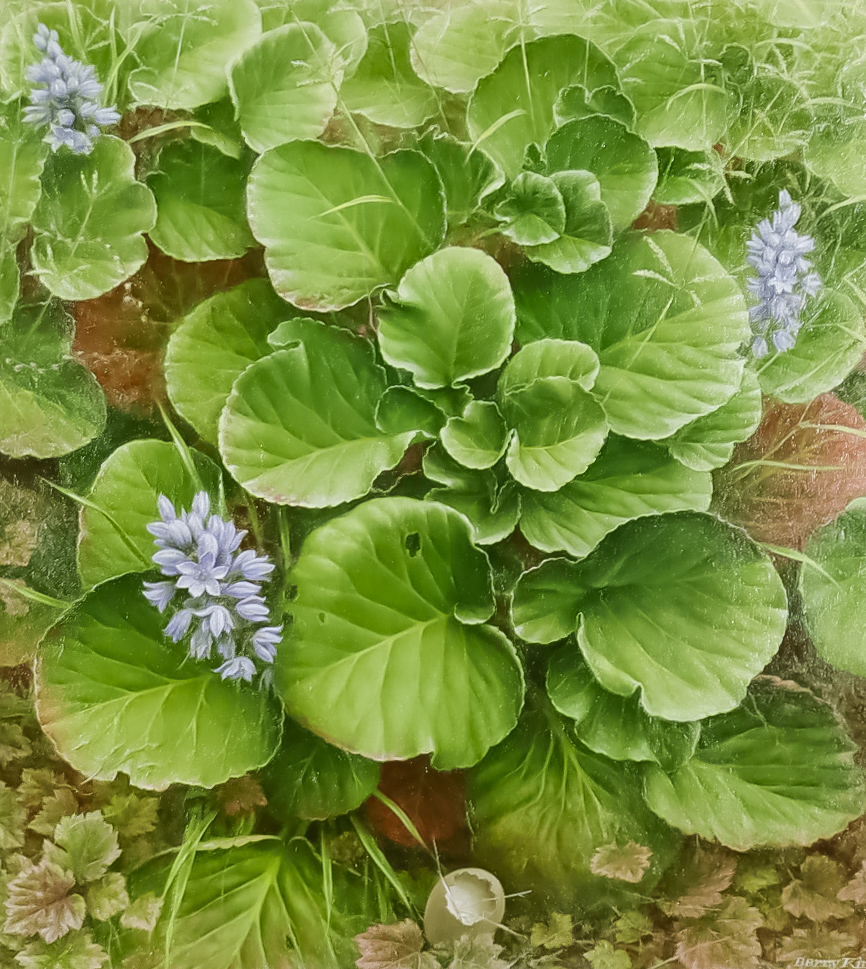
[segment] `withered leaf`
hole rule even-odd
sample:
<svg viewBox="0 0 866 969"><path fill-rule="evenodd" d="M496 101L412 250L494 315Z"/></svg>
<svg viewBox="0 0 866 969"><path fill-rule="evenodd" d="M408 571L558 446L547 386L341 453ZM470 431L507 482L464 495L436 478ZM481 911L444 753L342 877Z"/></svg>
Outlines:
<svg viewBox="0 0 866 969"><path fill-rule="evenodd" d="M783 908L797 918L804 917L819 923L832 918L844 918L853 911L850 902L841 900L836 896L846 886L847 878L843 867L837 862L823 855L811 855L805 859L800 869L800 876L785 887L781 897Z"/></svg>
<svg viewBox="0 0 866 969"><path fill-rule="evenodd" d="M778 952L779 961L792 965L799 959L807 960L840 959L852 954L858 941L855 936L839 930L829 930L821 926L815 925L806 928L794 928L789 936L780 940Z"/></svg>
<svg viewBox="0 0 866 969"><path fill-rule="evenodd" d="M650 863L652 852L649 848L630 840L626 845L621 846L614 843L599 847L591 860L590 868L593 873L609 878L634 883L640 882Z"/></svg>
<svg viewBox="0 0 866 969"><path fill-rule="evenodd" d="M69 934L54 943L48 944L40 940L30 943L16 955L16 961L25 969L101 969L108 963L108 955L102 947L93 941L90 933L86 929Z"/></svg>
<svg viewBox="0 0 866 969"><path fill-rule="evenodd" d="M692 920L678 925L676 957L687 969L718 969L723 966L734 966L738 969L758 969L762 950L755 931L763 925L761 914L741 897L727 897L722 905L702 918Z"/></svg>
<svg viewBox="0 0 866 969"><path fill-rule="evenodd" d="M219 798L225 812L228 816L249 815L253 813L257 807L263 807L267 805L267 799L258 780L251 775L249 774L236 778L232 778L219 788Z"/></svg>
<svg viewBox="0 0 866 969"><path fill-rule="evenodd" d="M448 969L509 969L508 963L498 957L503 950L502 946L497 944L488 936L462 937L454 945L452 960L449 964ZM420 969L426 969L428 963L420 962ZM430 964L430 969L439 965L435 960Z"/></svg>
<svg viewBox="0 0 866 969"><path fill-rule="evenodd" d="M666 882L665 888L668 899L663 899L658 902L659 907L668 915L677 918L695 918L722 903L722 894L730 885L736 870L737 858L732 853L720 848L703 845L693 845L687 851L679 869L673 869Z"/></svg>
<svg viewBox="0 0 866 969"><path fill-rule="evenodd" d="M74 876L48 859L44 857L37 866L29 862L7 885L6 918L4 929L8 933L25 936L39 934L46 943L54 942L70 931L81 928L86 912L85 899L80 895L70 893L75 884Z"/></svg>
<svg viewBox="0 0 866 969"><path fill-rule="evenodd" d="M843 901L849 901L853 902L857 905L866 905L866 861L863 861L860 869L853 877L837 894L837 898Z"/></svg>
<svg viewBox="0 0 866 969"><path fill-rule="evenodd" d="M439 969L439 963L432 954L423 952L424 940L420 927L413 921L409 919L392 925L379 924L354 937L361 954L356 963L357 969Z"/></svg>

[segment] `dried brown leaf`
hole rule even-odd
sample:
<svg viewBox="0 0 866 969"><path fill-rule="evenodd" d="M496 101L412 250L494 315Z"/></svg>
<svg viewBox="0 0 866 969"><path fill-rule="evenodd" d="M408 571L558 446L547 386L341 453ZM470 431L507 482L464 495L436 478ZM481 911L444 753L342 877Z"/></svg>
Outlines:
<svg viewBox="0 0 866 969"><path fill-rule="evenodd" d="M853 911L850 902L840 900L837 895L846 885L847 879L844 867L837 862L823 855L811 855L801 864L800 877L785 887L782 893L782 907L796 918L807 918L813 921L821 922L834 918L844 918Z"/></svg>
<svg viewBox="0 0 866 969"><path fill-rule="evenodd" d="M424 940L420 927L413 921L409 919L392 925L381 924L373 926L354 938L362 956L355 962L358 969L439 969L439 963L432 954L423 952Z"/></svg>
<svg viewBox="0 0 866 969"><path fill-rule="evenodd" d="M8 884L7 888L5 932L25 936L39 934L45 942L50 943L64 936L67 932L81 928L86 912L85 900L81 895L70 894L75 882L73 875L47 859L43 859L37 866L29 862Z"/></svg>
<svg viewBox="0 0 866 969"><path fill-rule="evenodd" d="M682 868L669 876L665 887L668 900L659 900L658 905L668 915L675 918L697 918L707 911L721 904L723 892L730 886L737 868L737 857L726 850L706 845L693 845L683 860Z"/></svg>
<svg viewBox="0 0 866 969"><path fill-rule="evenodd" d="M453 957L447 969L509 969L508 964L499 957L503 950L502 946L494 943L491 937L487 936L463 937L455 943L453 950ZM428 965L432 969L439 966L438 961L429 953L421 953L422 960L425 956L434 961L417 963L419 969L427 969ZM416 963L409 963L414 967Z"/></svg>
<svg viewBox="0 0 866 969"><path fill-rule="evenodd" d="M777 954L780 962L794 964L798 959L807 960L819 960L840 959L851 954L858 941L855 936L838 930L829 930L821 926L814 925L807 928L794 928L790 936L780 940Z"/></svg>
<svg viewBox="0 0 866 969"><path fill-rule="evenodd" d="M861 868L854 876L837 894L837 898L843 901L850 901L859 906L866 905L866 860L861 864Z"/></svg>
<svg viewBox="0 0 866 969"><path fill-rule="evenodd" d="M263 807L267 805L267 799L258 780L248 773L242 777L232 778L219 788L219 798L225 812L228 816L245 815L253 814L257 807Z"/></svg>
<svg viewBox="0 0 866 969"><path fill-rule="evenodd" d="M14 848L21 847L24 843L24 835L27 816L26 808L20 804L14 789L7 786L4 782L0 781L0 850L8 851Z"/></svg>
<svg viewBox="0 0 866 969"><path fill-rule="evenodd" d="M763 925L763 920L759 912L740 897L727 897L719 908L709 913L705 917L678 924L676 958L688 969L718 969L729 966L739 969L758 969L762 950L755 931Z"/></svg>
<svg viewBox="0 0 866 969"><path fill-rule="evenodd" d="M615 843L602 846L597 849L590 863L590 869L594 874L631 883L640 882L649 866L652 850L631 840L624 847Z"/></svg>

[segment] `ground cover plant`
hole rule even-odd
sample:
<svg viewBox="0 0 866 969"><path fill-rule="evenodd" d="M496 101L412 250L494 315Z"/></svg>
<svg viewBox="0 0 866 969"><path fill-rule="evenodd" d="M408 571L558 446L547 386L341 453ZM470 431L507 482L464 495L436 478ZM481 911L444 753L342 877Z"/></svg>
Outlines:
<svg viewBox="0 0 866 969"><path fill-rule="evenodd" d="M689 0L142 0L8 1L0 43L0 961L30 969L332 969L745 967L857 956L865 948L866 532L866 166L865 13L857 3ZM452 928L439 934L425 905L439 893Z"/></svg>

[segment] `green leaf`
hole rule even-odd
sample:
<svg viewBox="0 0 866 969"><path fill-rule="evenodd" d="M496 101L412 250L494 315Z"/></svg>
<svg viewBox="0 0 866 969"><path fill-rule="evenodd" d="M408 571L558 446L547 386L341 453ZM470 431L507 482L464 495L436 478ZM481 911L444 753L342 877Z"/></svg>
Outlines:
<svg viewBox="0 0 866 969"><path fill-rule="evenodd" d="M116 834L112 826L105 821L99 811L65 817L58 824L54 832L53 841L60 850L51 850L52 860L69 870L75 877L76 883L80 884L94 881L102 877L110 866L121 854Z"/></svg>
<svg viewBox="0 0 866 969"><path fill-rule="evenodd" d="M731 709L744 698L749 682L775 654L784 633L787 617L785 591L769 557L742 532L709 515L683 512L637 520L621 526L580 563L551 560L523 575L514 594L513 615L516 633L531 642L550 643L576 630L578 645L597 680L604 688L627 698L640 689L642 707L649 715L686 722Z"/></svg>
<svg viewBox="0 0 866 969"><path fill-rule="evenodd" d="M367 28L358 13L349 9L335 9L332 0L300 0L289 5L280 0L255 0L262 11L263 31L272 31L289 23L313 22L335 46L348 74L356 68L365 54L367 46Z"/></svg>
<svg viewBox="0 0 866 969"><path fill-rule="evenodd" d="M522 172L511 184L508 194L496 207L494 211L497 218L505 220L501 232L519 245L534 246L557 240L565 230L566 216L565 202L555 182L548 177L532 172Z"/></svg>
<svg viewBox="0 0 866 969"><path fill-rule="evenodd" d="M684 205L694 203L708 203L724 188L725 181L722 156L715 150L691 152L676 148L660 148L656 150L660 177L653 193L653 201L666 205Z"/></svg>
<svg viewBox="0 0 866 969"><path fill-rule="evenodd" d="M284 26L265 34L229 66L228 74L231 97L246 141L255 151L260 152L292 140L313 139L322 133L336 106L343 70L343 63L334 46L318 26L312 23L297 23Z"/></svg>
<svg viewBox="0 0 866 969"><path fill-rule="evenodd" d="M129 898L126 888L126 880L120 872L110 872L88 885L85 893L88 913L92 917L100 921L106 921L125 910L129 904Z"/></svg>
<svg viewBox="0 0 866 969"><path fill-rule="evenodd" d="M418 386L429 389L449 386L490 371L501 365L510 351L515 321L514 300L507 277L493 258L477 249L448 246L416 264L403 276L395 293L389 294L389 304L379 310L378 338L383 358L393 366L409 370Z"/></svg>
<svg viewBox="0 0 866 969"><path fill-rule="evenodd" d="M722 407L682 428L664 442L671 454L685 466L696 471L709 471L724 466L731 458L735 444L747 440L758 427L762 416L762 396L757 377L752 369L746 368L743 374L743 380L740 390Z"/></svg>
<svg viewBox="0 0 866 969"><path fill-rule="evenodd" d="M0 850L7 852L23 846L25 838L25 828L27 824L28 811L19 801L15 789L10 787L4 782L0 780Z"/></svg>
<svg viewBox="0 0 866 969"><path fill-rule="evenodd" d="M33 126L23 121L20 107L15 102L0 110L0 239L16 243L23 234L24 226L29 222L41 194L41 184L40 180L48 150Z"/></svg>
<svg viewBox="0 0 866 969"><path fill-rule="evenodd" d="M493 73L481 80L469 104L468 117L469 131L476 146L481 147L501 166L509 178L515 178L523 167L525 148L532 143L543 145L555 128L554 107L562 89L579 84L591 90L607 85L619 90L619 81L613 64L595 44L580 37L562 35L544 38L513 47ZM589 166L567 166L571 168L585 168Z"/></svg>
<svg viewBox="0 0 866 969"><path fill-rule="evenodd" d="M400 498L385 498L368 502L311 533L290 576L298 591L291 605L293 628L291 643L277 656L276 680L289 711L316 732L344 748L378 760L410 758L428 751L437 770L474 764L513 728L523 701L523 675L515 651L502 632L483 623L493 612L490 566L484 553L473 547L469 523L453 510L437 503ZM373 704L369 683L379 683Z"/></svg>
<svg viewBox="0 0 866 969"><path fill-rule="evenodd" d="M99 944L95 943L89 930L79 929L68 933L54 942L48 943L39 938L27 944L15 957L17 964L24 969L103 969L108 963L108 954Z"/></svg>
<svg viewBox="0 0 866 969"><path fill-rule="evenodd" d="M19 307L3 335L3 351L0 355L0 452L15 458L54 458L76 450L97 436L105 425L106 409L104 396L93 374L73 359L71 353L73 334L71 321L56 302Z"/></svg>
<svg viewBox="0 0 866 969"><path fill-rule="evenodd" d="M522 347L508 362L499 379L497 388L500 395L514 394L530 386L537 381L553 377L561 377L576 383L584 390L591 390L599 373L600 365L596 354L590 346L576 341L549 339L540 339Z"/></svg>
<svg viewBox="0 0 866 969"><path fill-rule="evenodd" d="M66 761L92 779L111 780L122 770L134 786L161 791L174 783L210 787L268 763L279 744L281 715L274 701L266 694L220 678L206 662L189 660L184 648L171 643L163 633L164 617L143 598L140 575L130 575L102 584L84 598L45 635L37 662L37 712L41 725Z"/></svg>
<svg viewBox="0 0 866 969"><path fill-rule="evenodd" d="M480 545L493 544L506 538L513 532L520 516L521 500L517 486L501 465L484 471L471 471L452 460L442 448L435 447L426 451L423 460L424 473L429 479L445 486L432 489L426 496L429 500L448 505L464 515L471 522L474 542Z"/></svg>
<svg viewBox="0 0 866 969"><path fill-rule="evenodd" d="M587 747L614 760L647 761L662 764L667 770L678 767L693 755L700 732L700 723L679 723L648 716L641 707L638 696L622 697L605 690L596 680L574 643L570 642L557 650L550 657L547 675L547 690L554 707L562 714L577 722L577 735Z"/></svg>
<svg viewBox="0 0 866 969"><path fill-rule="evenodd" d="M412 41L412 29L407 22L384 23L369 30L367 51L354 74L344 82L340 93L343 106L350 112L360 114L375 123L400 128L412 128L420 125L439 110L437 93L415 74L410 61L410 49Z"/></svg>
<svg viewBox="0 0 866 969"><path fill-rule="evenodd" d="M444 187L449 229L462 224L479 208L481 200L504 184L504 177L492 160L482 150L461 142L447 134L430 132L417 145L435 167Z"/></svg>
<svg viewBox="0 0 866 969"><path fill-rule="evenodd" d="M591 91L582 85L578 84L563 89L554 107L554 116L558 126L570 121L583 119L598 115L604 116L620 123L630 129L634 127L636 119L635 109L631 101L615 86L603 86Z"/></svg>
<svg viewBox="0 0 866 969"><path fill-rule="evenodd" d="M281 747L263 774L263 786L268 798L269 811L282 820L298 817L311 820L321 820L355 810L373 793L379 783L380 764L348 752L332 745L288 718L285 723Z"/></svg>
<svg viewBox="0 0 866 969"><path fill-rule="evenodd" d="M396 434L382 433L376 423L377 406L387 387L386 373L375 361L373 347L366 341L338 328L307 320L291 322L304 328L303 339L290 349L280 350L251 364L239 377L225 407L220 424L220 451L229 471L247 491L271 502L315 508L330 507L368 494L378 474L396 465L414 437L412 430Z"/></svg>
<svg viewBox="0 0 866 969"><path fill-rule="evenodd" d="M552 172L571 170L583 170L595 175L600 186L601 199L607 207L615 227L622 228L628 225L644 210L652 195L658 176L658 165L654 150L645 141L618 122L606 117L594 116L580 120L568 122L554 131L547 143L548 166Z"/></svg>
<svg viewBox="0 0 866 969"><path fill-rule="evenodd" d="M176 259L189 262L239 258L255 243L246 220L244 190L244 184L248 168L246 163L229 157L214 147L191 140L167 144L159 154L159 170L148 178L148 185L153 192L157 206L157 220L150 234L152 240L162 251Z"/></svg>
<svg viewBox="0 0 866 969"><path fill-rule="evenodd" d="M157 214L153 195L147 187L136 181L134 173L135 157L130 147L119 139L103 135L97 139L91 155L75 155L66 151L53 154L47 161L42 179L43 193L34 211L32 222L35 235L31 256L35 273L52 294L66 300L87 300L103 294L133 275L147 259L147 246L143 234L153 228Z"/></svg>
<svg viewBox="0 0 866 969"><path fill-rule="evenodd" d="M434 438L438 436L446 421L446 414L434 401L427 399L415 389L405 386L389 386L377 404L375 418L377 427L385 434L401 434L408 431L416 432L427 438Z"/></svg>
<svg viewBox="0 0 866 969"><path fill-rule="evenodd" d="M688 510L707 511L712 495L712 481L709 474L687 469L657 445L610 436L598 457L585 473L553 493L527 491L522 494L521 532L533 546L545 552L564 551L578 559L587 556L606 535L627 521L662 513Z"/></svg>
<svg viewBox="0 0 866 969"><path fill-rule="evenodd" d="M734 86L740 107L725 137L727 151L732 156L756 162L765 162L799 152L805 145L814 126L814 121L803 87L793 80L756 70L742 86Z"/></svg>
<svg viewBox="0 0 866 969"><path fill-rule="evenodd" d="M739 285L705 249L685 236L659 231L650 236L627 235L615 248L611 256L585 273L567 277L530 266L512 276L518 314L517 339L524 343L545 338L571 339L588 343L598 355L602 366L593 391L603 406L613 432L639 439L662 439L727 402L741 385L744 362L738 351L750 334L746 305Z"/></svg>
<svg viewBox="0 0 866 969"><path fill-rule="evenodd" d="M830 838L863 812L866 798L862 771L854 765L855 746L831 706L796 686L764 676L754 684L745 703L737 709L704 722L695 757L670 775L653 765L646 774L646 796L651 809L686 833L716 840L741 852L760 846L808 845L820 838Z"/></svg>
<svg viewBox="0 0 866 969"><path fill-rule="evenodd" d="M135 45L135 55L142 66L132 72L129 78L130 94L136 103L170 109L189 109L221 99L227 90L225 66L232 58L257 40L261 33L261 17L254 0L212 0L205 9L195 0L142 0L135 8L135 23L130 32L143 33Z"/></svg>
<svg viewBox="0 0 866 969"><path fill-rule="evenodd" d="M402 150L376 160L350 148L325 146L316 142L293 142L265 152L255 163L248 185L248 210L254 235L266 248L266 265L277 292L300 308L323 311L339 309L355 303L383 285L395 283L409 267L439 246L445 230L444 199L435 169L419 152Z"/></svg>
<svg viewBox="0 0 866 969"><path fill-rule="evenodd" d="M214 498L220 493L221 475L216 465L204 454L192 450L192 460L200 478L194 479L186 468L183 458L173 443L143 438L124 444L111 453L101 467L88 495L89 504L81 507L78 549L78 569L84 587L91 587L107 579L131 572L147 571L155 567L151 560L156 548L146 526L160 518L156 499L164 494L179 508L191 508L193 498L198 491L205 490Z"/></svg>
<svg viewBox="0 0 866 969"><path fill-rule="evenodd" d="M493 467L503 454L507 445L507 431L499 410L495 403L487 401L472 401L467 407L462 416L449 418L441 432L441 442L448 454L464 467L480 470Z"/></svg>
<svg viewBox="0 0 866 969"><path fill-rule="evenodd" d="M785 353L776 353L759 362L757 371L762 391L787 403L803 403L811 401L820 394L837 386L851 371L863 355L866 343L862 311L847 297L838 292L824 291L821 299L810 306L794 347Z"/></svg>
<svg viewBox="0 0 866 969"><path fill-rule="evenodd" d="M0 324L4 323L12 317L20 292L20 271L17 258L17 245L0 236Z"/></svg>
<svg viewBox="0 0 866 969"><path fill-rule="evenodd" d="M679 838L649 812L642 798L640 774L632 764L616 763L589 750L578 741L574 724L560 718L552 709L537 704L527 710L516 730L489 754L467 777L471 824L475 835L474 852L480 863L493 867L516 890L528 888L543 891L548 903L584 909L603 901L622 901L632 887L591 873L591 862L597 850L604 845L634 842L652 849L650 866L637 886L638 891L650 890L675 851Z"/></svg>
<svg viewBox="0 0 866 969"><path fill-rule="evenodd" d="M810 170L819 177L829 179L844 196L857 197L866 193L866 123L860 115L850 119L832 118L814 126L805 153L805 160Z"/></svg>
<svg viewBox="0 0 866 969"><path fill-rule="evenodd" d="M276 295L266 280L253 279L212 297L197 305L173 333L166 350L165 365L166 384L172 404L203 438L214 444L218 438L218 420L235 380L249 364L272 352L267 338L278 322L294 315L296 311Z"/></svg>

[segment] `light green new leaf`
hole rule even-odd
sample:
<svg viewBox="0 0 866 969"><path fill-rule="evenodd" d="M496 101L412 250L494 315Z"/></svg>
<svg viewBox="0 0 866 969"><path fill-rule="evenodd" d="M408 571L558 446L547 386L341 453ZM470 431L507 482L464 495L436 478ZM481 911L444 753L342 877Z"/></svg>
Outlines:
<svg viewBox="0 0 866 969"><path fill-rule="evenodd" d="M376 760L405 759L429 752L437 770L470 766L512 730L523 702L523 674L514 648L500 631L484 623L494 611L490 568L486 555L472 545L469 521L451 509L436 502L386 497L365 503L311 533L290 576L298 592L291 604L292 634L276 657L276 682L291 715L333 743Z"/></svg>
<svg viewBox="0 0 866 969"><path fill-rule="evenodd" d="M135 157L131 148L119 139L103 135L97 139L92 154L74 155L67 151L55 153L47 161L43 175L43 192L33 214L32 223L35 235L31 256L35 273L51 293L65 300L87 300L103 294L133 275L147 259L147 245L143 235L154 227L157 213L153 195L147 187L136 181L134 171Z"/></svg>
<svg viewBox="0 0 866 969"><path fill-rule="evenodd" d="M494 214L505 223L501 229L502 233L519 245L535 246L558 239L565 229L566 219L566 209L564 200L556 184L552 179L534 172L522 172L511 184L508 195L495 207Z"/></svg>
<svg viewBox="0 0 866 969"><path fill-rule="evenodd" d="M740 286L706 250L691 239L668 231L647 235L628 235L615 247L611 256L581 275L565 276L530 267L512 275L518 314L517 338L524 343L545 338L575 339L589 344L600 357L601 369L593 391L603 405L613 432L640 439L666 438L685 425L721 407L741 385L744 362L738 349L750 336L747 310Z"/></svg>
<svg viewBox="0 0 866 969"><path fill-rule="evenodd" d="M554 107L554 115L557 125L563 125L568 121L584 119L597 115L605 116L619 122L627 128L632 129L635 124L636 116L633 104L621 91L612 86L603 86L591 92L582 85L578 84L563 89Z"/></svg>
<svg viewBox="0 0 866 969"><path fill-rule="evenodd" d="M54 458L78 449L96 437L104 426L106 418L105 399L94 375L70 356L73 334L72 322L56 302L41 305L19 306L3 333L0 357L0 452L15 458Z"/></svg>
<svg viewBox="0 0 866 969"><path fill-rule="evenodd" d="M504 177L492 160L481 150L459 141L447 134L428 133L417 146L433 164L441 180L445 193L449 228L463 224L479 207L481 200L503 184Z"/></svg>
<svg viewBox="0 0 866 969"><path fill-rule="evenodd" d="M787 403L803 403L811 401L820 394L837 386L850 372L863 355L866 341L862 311L849 298L838 292L825 291L820 300L807 307L806 318L793 349L784 353L773 353L763 361L758 361L757 374L763 392Z"/></svg>
<svg viewBox="0 0 866 969"><path fill-rule="evenodd" d="M416 264L404 275L395 293L389 293L389 303L379 311L378 339L383 358L393 366L410 371L418 387L430 389L449 386L490 371L501 365L509 353L514 332L515 316L514 300L506 274L491 256L473 248L449 247L437 252Z"/></svg>
<svg viewBox="0 0 866 969"><path fill-rule="evenodd" d="M468 786L471 822L475 835L474 852L480 863L492 868L516 890L534 889L571 911L603 902L621 902L633 886L592 874L590 865L597 850L605 845L635 843L651 850L650 865L637 886L639 892L650 890L676 851L680 838L649 811L643 801L640 774L633 764L616 763L580 744L574 724L562 718L542 700L526 711L517 729L468 774Z"/></svg>
<svg viewBox="0 0 866 969"><path fill-rule="evenodd" d="M655 153L644 139L630 131L619 122L603 116L593 116L580 120L568 122L554 131L547 143L548 166L552 172L579 170L591 172L598 180L602 200L607 207L615 227L622 228L628 225L643 211L650 199L657 182L658 166Z"/></svg>
<svg viewBox="0 0 866 969"><path fill-rule="evenodd" d="M830 180L844 196L858 197L866 193L866 121L861 116L843 121L837 117L832 117L814 126L805 153L805 160L810 170L820 177Z"/></svg>
<svg viewBox="0 0 866 969"><path fill-rule="evenodd" d="M587 391L592 389L600 369L600 363L594 350L586 344L575 341L552 339L539 339L522 347L508 362L499 378L497 390L500 395L515 393L540 380L551 377L562 377L574 382Z"/></svg>
<svg viewBox="0 0 866 969"><path fill-rule="evenodd" d="M161 495L168 497L178 509L190 509L195 495L200 490L208 491L216 508L215 499L220 492L221 472L210 459L200 452L192 451L192 457L199 479L193 478L185 466L183 458L173 443L144 439L126 443L111 453L101 467L88 496L91 505L81 507L78 552L78 569L84 587L91 587L107 579L130 572L140 572L155 568L151 560L156 548L146 526L160 518L156 499Z"/></svg>
<svg viewBox="0 0 866 969"><path fill-rule="evenodd" d="M449 455L466 468L481 470L493 467L505 451L508 441L506 428L499 410L495 403L488 401L472 401L467 407L462 416L449 418L440 433L442 445Z"/></svg>
<svg viewBox="0 0 866 969"><path fill-rule="evenodd" d="M576 721L578 738L589 748L614 760L648 761L660 764L667 769L674 769L692 757L700 732L700 723L679 723L648 716L641 707L637 696L623 697L605 690L595 678L574 643L570 642L553 653L550 658L546 680L548 693L553 704L560 713Z"/></svg>
<svg viewBox="0 0 866 969"><path fill-rule="evenodd" d="M509 178L515 178L523 167L525 148L532 143L543 145L555 128L554 107L562 89L579 84L591 90L605 86L620 89L616 69L603 52L591 42L580 37L562 35L544 38L512 48L494 72L481 81L471 99L468 112L469 131L476 146L481 147L501 166ZM589 168L582 165L569 168Z"/></svg>
<svg viewBox="0 0 866 969"><path fill-rule="evenodd" d="M742 532L709 515L685 512L643 518L622 525L579 564L554 559L523 575L512 600L515 631L530 642L550 643L576 630L578 645L597 680L607 690L627 697L640 690L642 707L649 715L686 722L732 709L743 699L749 682L776 653L787 622L786 593L769 557Z"/></svg>
<svg viewBox="0 0 866 969"><path fill-rule="evenodd" d="M272 351L267 338L278 322L294 315L296 311L276 295L266 280L250 280L230 290L214 296L197 305L173 333L166 350L165 369L167 389L173 406L204 438L215 444L218 438L218 420L235 380L249 364Z"/></svg>
<svg viewBox="0 0 866 969"><path fill-rule="evenodd" d="M260 152L292 140L313 139L322 133L336 106L343 70L343 63L334 46L318 26L312 23L297 23L284 26L265 34L230 65L228 74L231 97L246 141L255 151Z"/></svg>
<svg viewBox="0 0 866 969"><path fill-rule="evenodd" d="M111 780L122 770L136 787L161 790L174 783L210 787L268 763L279 744L281 713L269 694L219 678L209 663L189 660L185 646L173 644L163 633L165 618L143 598L140 575L117 578L94 589L45 635L36 664L37 715L44 730L65 760L83 774L97 780Z"/></svg>
<svg viewBox="0 0 866 969"><path fill-rule="evenodd" d="M116 832L98 810L90 813L67 816L61 819L54 830L53 842L60 850L51 851L51 858L70 871L78 884L91 882L103 876L109 867L121 854Z"/></svg>
<svg viewBox="0 0 866 969"><path fill-rule="evenodd" d="M352 73L365 54L367 46L367 29L361 17L354 10L334 8L333 0L297 0L290 5L280 0L255 0L262 13L262 25L265 32L273 31L280 27L301 22L313 22L332 43L345 66L345 73Z"/></svg>
<svg viewBox="0 0 866 969"><path fill-rule="evenodd" d="M838 833L866 809L866 789L862 770L854 765L855 743L850 739L840 718L830 705L792 683L762 676L753 686L741 708L703 722L696 756L670 775L657 766L649 767L645 783L646 800L656 813L686 833L717 841L740 852L760 846L808 845Z"/></svg>
<svg viewBox="0 0 866 969"><path fill-rule="evenodd" d="M293 142L265 152L255 163L248 185L248 211L254 236L266 247L266 265L277 292L300 308L324 311L344 308L371 294L379 286L396 283L408 268L440 245L445 229L444 199L438 177L431 163L417 151L402 150L375 160L358 151L342 147L328 147L317 142Z"/></svg>
<svg viewBox="0 0 866 969"><path fill-rule="evenodd" d="M271 502L317 508L334 506L366 495L381 472L396 465L415 435L411 430L396 434L382 433L376 423L377 405L388 387L385 372L375 361L373 348L367 341L334 327L307 320L290 322L298 327L298 340L292 348L280 350L251 364L237 380L220 419L220 452L229 471L246 490Z"/></svg>
<svg viewBox="0 0 866 969"><path fill-rule="evenodd" d="M400 128L412 128L420 125L439 110L437 93L414 72L410 60L410 48L412 41L412 29L407 22L384 23L369 30L367 52L353 75L346 79L340 92L342 104L348 111L362 115L374 123Z"/></svg>
<svg viewBox="0 0 866 969"><path fill-rule="evenodd" d="M726 148L730 155L760 163L796 153L805 145L814 126L814 121L803 86L792 80L755 70L739 89L735 88L739 103L739 109L726 135Z"/></svg>
<svg viewBox="0 0 866 969"><path fill-rule="evenodd" d="M704 152L693 152L675 148L658 148L657 153L659 177L652 199L659 204L678 205L709 202L723 189L725 182L722 156L714 149Z"/></svg>
<svg viewBox="0 0 866 969"><path fill-rule="evenodd" d="M261 17L254 0L212 0L204 7L196 0L140 0L135 9L136 15L127 32L127 39L135 43L135 55L141 66L132 72L129 78L130 94L136 103L171 109L191 109L220 99L227 92L225 65L261 35Z"/></svg>
<svg viewBox="0 0 866 969"><path fill-rule="evenodd" d="M240 258L255 242L246 219L244 187L248 165L225 154L215 147L190 140L167 144L160 153L158 170L146 181L156 200L157 210L156 223L150 233L151 240L165 253L178 260L192 262Z"/></svg>
<svg viewBox="0 0 866 969"><path fill-rule="evenodd" d="M610 436L598 457L585 473L553 493L526 491L522 497L521 532L533 546L545 552L564 551L578 559L587 556L604 537L625 522L650 515L684 510L707 511L712 495L712 482L710 474L690 470L657 445Z"/></svg>
<svg viewBox="0 0 866 969"><path fill-rule="evenodd" d="M401 385L388 387L376 407L376 425L385 434L399 434L409 431L419 434L424 438L431 439L438 436L447 419L446 412L432 400L425 398L417 389Z"/></svg>
<svg viewBox="0 0 866 969"><path fill-rule="evenodd" d="M5 323L13 316L20 292L20 271L17 256L17 244L7 239L0 237L0 324Z"/></svg>
<svg viewBox="0 0 866 969"><path fill-rule="evenodd" d="M262 779L270 813L285 823L295 817L311 820L321 820L355 810L371 795L378 785L381 769L379 764L336 747L287 718L280 747L276 755L263 773Z"/></svg>
<svg viewBox="0 0 866 969"><path fill-rule="evenodd" d="M35 127L23 121L20 107L14 103L0 110L0 239L16 243L23 234L23 228L30 219L41 194L40 177L44 167L48 149Z"/></svg>

